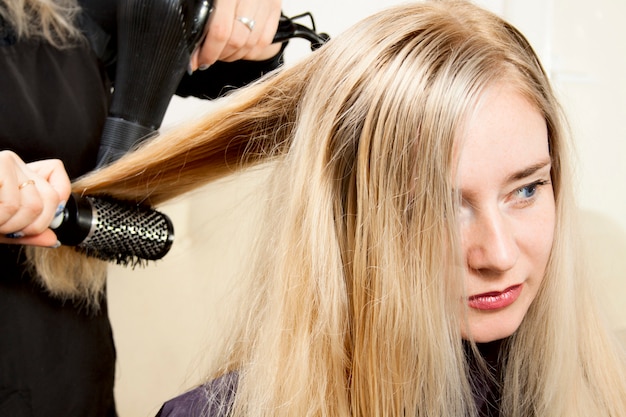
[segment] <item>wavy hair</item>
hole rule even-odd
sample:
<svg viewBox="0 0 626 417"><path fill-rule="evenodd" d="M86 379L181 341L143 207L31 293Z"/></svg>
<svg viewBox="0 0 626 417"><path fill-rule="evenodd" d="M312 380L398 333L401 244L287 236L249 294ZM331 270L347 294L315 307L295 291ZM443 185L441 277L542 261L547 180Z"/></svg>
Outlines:
<svg viewBox="0 0 626 417"><path fill-rule="evenodd" d="M157 205L232 173L263 163L270 164L269 199L254 262L250 266L246 299L211 377L237 370L239 383L233 411L235 416L471 416L476 414L460 330L458 300L464 288L454 192L455 147L462 140L464 124L488 87L501 81L514 86L546 117L557 211L557 229L545 280L520 328L507 343L501 415L513 417L548 416L625 416L626 412L624 364L586 289L587 275L579 268L573 229L573 205L567 129L548 79L530 45L516 29L491 13L463 1L438 1L393 7L366 18L305 59L227 97L220 108L196 123L162 135L113 165L77 181L74 191ZM63 251L39 250L38 266L52 287L73 260L46 261L46 257ZM68 286L98 289L83 277ZM64 247L65 257L78 256Z"/></svg>
<svg viewBox="0 0 626 417"><path fill-rule="evenodd" d="M0 0L0 17L11 25L19 38L42 39L58 48L64 48L72 45L83 38L81 32L75 25L75 20L80 10L76 0Z"/></svg>

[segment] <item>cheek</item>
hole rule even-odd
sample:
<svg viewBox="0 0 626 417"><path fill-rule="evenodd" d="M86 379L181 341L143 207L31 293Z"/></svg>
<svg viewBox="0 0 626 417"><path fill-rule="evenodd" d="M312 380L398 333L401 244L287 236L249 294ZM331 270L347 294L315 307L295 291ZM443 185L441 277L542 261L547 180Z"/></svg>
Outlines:
<svg viewBox="0 0 626 417"><path fill-rule="evenodd" d="M554 240L555 220L555 214L554 203L548 205L534 221L531 226L527 226L526 241L526 249L530 256L530 258L536 268L541 268L541 273L545 270L552 248Z"/></svg>

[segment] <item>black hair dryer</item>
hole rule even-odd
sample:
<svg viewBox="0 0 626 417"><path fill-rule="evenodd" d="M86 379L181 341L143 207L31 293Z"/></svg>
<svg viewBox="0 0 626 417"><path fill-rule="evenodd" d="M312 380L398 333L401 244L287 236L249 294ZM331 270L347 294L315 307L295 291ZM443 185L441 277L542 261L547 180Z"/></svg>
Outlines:
<svg viewBox="0 0 626 417"><path fill-rule="evenodd" d="M187 68L192 53L201 38L213 3L212 0L120 0L118 4L117 16L118 24L118 53L116 67L116 77L111 105L103 129L97 163L97 167L102 167L116 160L141 141L154 135L158 131L170 101Z"/></svg>
<svg viewBox="0 0 626 417"><path fill-rule="evenodd" d="M170 101L187 69L191 55L203 38L205 26L213 5L213 0L119 0L117 13L118 27L118 51L116 67L116 77L111 105L104 126L97 161L97 169L118 159L142 141L156 135L166 112ZM283 42L291 38L303 38L311 42L311 49L317 49L329 39L327 34L316 32L314 22L310 12L291 18L282 15L273 42ZM302 17L309 17L313 27L309 28L293 21Z"/></svg>

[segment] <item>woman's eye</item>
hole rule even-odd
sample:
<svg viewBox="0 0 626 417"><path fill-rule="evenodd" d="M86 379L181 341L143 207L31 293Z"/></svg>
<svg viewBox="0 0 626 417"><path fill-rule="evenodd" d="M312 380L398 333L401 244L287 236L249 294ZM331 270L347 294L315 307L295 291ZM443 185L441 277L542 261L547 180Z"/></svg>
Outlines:
<svg viewBox="0 0 626 417"><path fill-rule="evenodd" d="M536 193L538 185L537 183L533 183L521 188L516 191L517 197L525 199L532 198Z"/></svg>
<svg viewBox="0 0 626 417"><path fill-rule="evenodd" d="M515 197L520 200L529 200L533 199L536 195L537 191L539 187L544 185L549 184L549 181L540 180L542 181L537 181L520 188L515 191L514 194Z"/></svg>

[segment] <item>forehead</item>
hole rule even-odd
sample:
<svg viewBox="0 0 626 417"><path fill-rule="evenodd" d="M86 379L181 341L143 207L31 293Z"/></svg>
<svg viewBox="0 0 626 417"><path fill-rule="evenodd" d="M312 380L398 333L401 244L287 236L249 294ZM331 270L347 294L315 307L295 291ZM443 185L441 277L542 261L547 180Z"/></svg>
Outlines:
<svg viewBox="0 0 626 417"><path fill-rule="evenodd" d="M472 181L503 178L514 172L523 170L542 161L550 160L546 121L540 111L528 99L511 86L501 83L488 88L482 96L475 110L468 118L460 140L460 152L458 152L458 179L464 185Z"/></svg>

